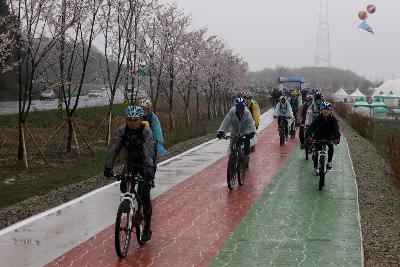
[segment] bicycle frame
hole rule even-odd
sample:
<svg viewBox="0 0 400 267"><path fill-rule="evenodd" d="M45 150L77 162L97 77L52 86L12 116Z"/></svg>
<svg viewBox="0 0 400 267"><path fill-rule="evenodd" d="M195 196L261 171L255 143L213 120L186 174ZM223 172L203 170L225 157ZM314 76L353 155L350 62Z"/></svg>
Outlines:
<svg viewBox="0 0 400 267"><path fill-rule="evenodd" d="M315 146L317 146L317 144L320 144L322 146L320 150L317 151L318 169L321 170L321 167L323 167L324 172L326 175L327 171L327 159L328 157L327 146L330 142L331 141L324 140L320 140L315 142ZM322 166L321 165L321 157L323 157L325 158L324 162L324 166Z"/></svg>

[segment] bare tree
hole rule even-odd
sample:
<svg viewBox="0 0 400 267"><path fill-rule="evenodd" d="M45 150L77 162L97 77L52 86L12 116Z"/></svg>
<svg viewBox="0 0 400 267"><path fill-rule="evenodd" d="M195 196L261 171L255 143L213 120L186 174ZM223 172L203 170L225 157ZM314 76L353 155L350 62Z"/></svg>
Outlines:
<svg viewBox="0 0 400 267"><path fill-rule="evenodd" d="M60 19L59 28L64 29L59 44L59 69L57 73L58 79L59 91L64 104L67 117L68 131L67 152L71 151L73 133L75 128L72 121L73 115L77 108L79 101L83 85L85 81L86 71L89 62L93 41L99 31L98 17L100 8L103 7L104 0L78 0L70 1L62 0L61 8L59 9ZM72 16L76 18L75 24L70 25L66 25L66 21Z"/></svg>
<svg viewBox="0 0 400 267"><path fill-rule="evenodd" d="M58 4L57 1L49 0L11 0L8 2L11 14L15 20L15 25L10 26L16 29L16 41L15 45L17 64L18 88L19 112L19 137L18 160L26 159L26 154L24 134L24 125L28 117L32 101L32 97L35 89L37 89L45 72L48 70L49 66L46 61L53 48L62 37L63 33L73 24L75 23L76 17L70 17L65 22L65 27L61 28L53 27L58 29L52 33L49 28L58 23L52 19Z"/></svg>
<svg viewBox="0 0 400 267"><path fill-rule="evenodd" d="M182 59L180 56L180 51L185 43L186 34L190 21L190 17L186 16L177 9L176 5L169 5L164 11L160 20L160 27L162 31L162 41L166 46L166 78L168 82L168 86L164 88L164 93L167 99L169 107L170 123L169 122L170 129L176 130L175 129L174 113L173 113L175 94L175 84L176 78L183 65L181 63Z"/></svg>

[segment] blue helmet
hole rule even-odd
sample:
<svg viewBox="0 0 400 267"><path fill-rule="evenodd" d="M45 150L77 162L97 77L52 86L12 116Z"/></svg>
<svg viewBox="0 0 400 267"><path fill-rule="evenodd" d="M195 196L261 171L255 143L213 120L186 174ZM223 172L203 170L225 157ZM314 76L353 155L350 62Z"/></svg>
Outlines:
<svg viewBox="0 0 400 267"><path fill-rule="evenodd" d="M139 118L144 116L144 111L142 107L136 106L129 106L125 109L124 114L125 118Z"/></svg>
<svg viewBox="0 0 400 267"><path fill-rule="evenodd" d="M246 100L246 99L239 97L240 98L236 98L234 101L234 105L237 107L242 107L246 106L247 101Z"/></svg>
<svg viewBox="0 0 400 267"><path fill-rule="evenodd" d="M332 110L332 104L328 102L322 102L321 105L321 109L324 110Z"/></svg>

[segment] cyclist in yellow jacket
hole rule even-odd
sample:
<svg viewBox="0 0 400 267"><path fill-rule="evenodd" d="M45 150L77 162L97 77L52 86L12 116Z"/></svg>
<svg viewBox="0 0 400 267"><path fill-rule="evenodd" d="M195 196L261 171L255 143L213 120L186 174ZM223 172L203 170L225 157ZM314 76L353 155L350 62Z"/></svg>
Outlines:
<svg viewBox="0 0 400 267"><path fill-rule="evenodd" d="M254 121L256 129L258 129L260 122L260 109L258 103L253 99L253 95L251 92L247 91L243 94L243 98L246 99L246 105L249 110L250 111ZM251 140L251 151L254 152L255 150L255 146L257 142L257 138L256 137L252 139Z"/></svg>

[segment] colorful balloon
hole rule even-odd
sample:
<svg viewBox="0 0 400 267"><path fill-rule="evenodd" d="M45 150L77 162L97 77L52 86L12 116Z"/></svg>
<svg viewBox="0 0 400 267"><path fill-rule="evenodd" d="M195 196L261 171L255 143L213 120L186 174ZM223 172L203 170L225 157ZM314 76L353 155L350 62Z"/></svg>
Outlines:
<svg viewBox="0 0 400 267"><path fill-rule="evenodd" d="M367 7L367 9L368 13L372 14L375 13L376 9L376 6L372 4L369 4Z"/></svg>
<svg viewBox="0 0 400 267"><path fill-rule="evenodd" d="M358 15L358 17L362 20L366 20L368 17L368 13L366 12L367 11L361 10Z"/></svg>

